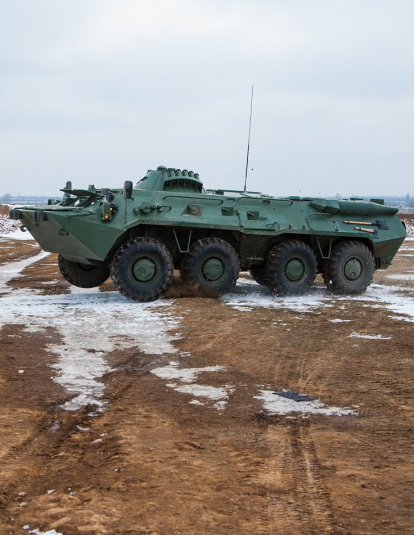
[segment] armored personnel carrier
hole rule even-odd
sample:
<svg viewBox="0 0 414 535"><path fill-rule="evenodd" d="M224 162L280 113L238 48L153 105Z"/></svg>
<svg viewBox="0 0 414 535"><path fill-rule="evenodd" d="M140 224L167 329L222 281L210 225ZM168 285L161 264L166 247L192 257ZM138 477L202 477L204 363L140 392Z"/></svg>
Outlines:
<svg viewBox="0 0 414 535"><path fill-rule="evenodd" d="M179 269L184 280L209 295L219 295L235 286L240 271L250 271L253 278L279 296L301 295L309 290L318 272L322 274L327 287L335 294L361 294L371 285L374 269L387 269L406 236L405 227L396 214L397 208L385 206L381 199L372 199L369 203L360 199L338 200L293 197L279 198L255 192L224 190L205 190L198 174L190 171L161 166L150 171L134 186L127 180L123 188L73 189L70 181L65 186L63 201L49 200L49 205L19 207L10 211L10 219L19 219L43 249L59 255L59 267L63 277L73 285L88 288L102 284L111 276L115 288L127 298L137 301L151 301L163 293L171 282L174 268Z"/></svg>

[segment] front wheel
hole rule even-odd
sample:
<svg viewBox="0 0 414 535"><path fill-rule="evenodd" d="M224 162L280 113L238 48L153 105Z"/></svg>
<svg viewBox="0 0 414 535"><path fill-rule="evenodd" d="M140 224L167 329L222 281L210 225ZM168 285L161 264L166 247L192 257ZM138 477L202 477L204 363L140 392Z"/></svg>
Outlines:
<svg viewBox="0 0 414 535"><path fill-rule="evenodd" d="M63 277L72 285L82 288L91 288L99 286L105 282L110 277L110 269L106 264L97 266L88 264L77 263L66 260L62 255L58 255L58 267Z"/></svg>
<svg viewBox="0 0 414 535"><path fill-rule="evenodd" d="M140 302L146 302L156 299L167 287L171 281L173 274L173 261L169 252L163 244L151 238L139 237L130 240L120 247L114 257L111 266L111 275L114 286L120 293L129 299Z"/></svg>
<svg viewBox="0 0 414 535"><path fill-rule="evenodd" d="M266 282L268 287L278 296L295 296L302 295L309 290L315 278L317 265L315 256L311 248L306 244L297 240L288 240L275 246L270 252L268 257L266 271Z"/></svg>
<svg viewBox="0 0 414 535"><path fill-rule="evenodd" d="M363 293L372 282L374 270L374 260L371 252L369 248L361 242L354 240L340 242L333 250L330 260L326 262L323 272L323 279L328 288L332 293L342 295L346 294L355 295Z"/></svg>
<svg viewBox="0 0 414 535"><path fill-rule="evenodd" d="M233 287L236 283L240 269L239 259L235 250L228 242L218 238L206 238L197 241L192 247L184 260L181 273L183 280L197 287L205 293L213 295L218 295L224 293Z"/></svg>

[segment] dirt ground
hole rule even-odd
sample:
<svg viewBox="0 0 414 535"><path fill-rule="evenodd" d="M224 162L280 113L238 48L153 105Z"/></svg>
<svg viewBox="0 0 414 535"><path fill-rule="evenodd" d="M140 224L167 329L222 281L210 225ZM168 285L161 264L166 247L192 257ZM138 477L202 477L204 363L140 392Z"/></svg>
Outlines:
<svg viewBox="0 0 414 535"><path fill-rule="evenodd" d="M363 300L342 301L333 298L328 306L304 312L286 308L232 307L224 301L193 296L177 284L171 293L173 315L180 319L174 346L184 354L186 368L222 367L213 373L200 372L198 382L217 388L230 384L228 404L219 411L211 402L191 403L192 396L174 389L150 370L166 364L164 357L133 348L111 351L104 356L111 370L104 374L106 410L98 414L88 406L73 412L61 407L70 396L63 386L52 380L55 355L48 347L51 342L58 345L61 334L52 323L47 330L25 330L13 323L6 323L0 333L0 535L55 531L64 535L93 534L238 534L316 534L414 534L413 349L413 322L397 319L383 306L375 307ZM259 388L307 393L333 407L357 407L351 415L279 415L267 411L258 397ZM61 277L53 254L28 267L8 284L10 295L28 287L46 296L70 294L70 287ZM398 283L387 276L401 274L407 302L413 299L414 280L403 275L414 273L414 242L408 242L389 270L375 274L375 282L388 286ZM2 240L0 254L0 271L13 261L39 253L33 242ZM113 291L110 281L99 290ZM21 307L28 305L23 293ZM357 330L361 337L349 336Z"/></svg>

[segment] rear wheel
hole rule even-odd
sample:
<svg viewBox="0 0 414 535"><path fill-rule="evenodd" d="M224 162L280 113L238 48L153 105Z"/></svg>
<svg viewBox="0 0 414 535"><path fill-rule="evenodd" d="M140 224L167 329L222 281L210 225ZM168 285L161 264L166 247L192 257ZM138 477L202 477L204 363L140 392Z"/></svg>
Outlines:
<svg viewBox="0 0 414 535"><path fill-rule="evenodd" d="M266 284L275 294L281 296L298 295L302 295L309 290L315 278L317 265L315 256L309 245L297 240L288 240L274 247L270 252L268 257L266 270L267 280Z"/></svg>
<svg viewBox="0 0 414 535"><path fill-rule="evenodd" d="M325 263L323 274L323 279L328 288L332 293L341 295L346 294L354 295L363 293L372 282L374 270L374 260L371 252L369 248L361 242L354 240L340 242L332 252L330 260Z"/></svg>
<svg viewBox="0 0 414 535"><path fill-rule="evenodd" d="M184 260L181 273L184 281L196 286L203 291L210 294L217 295L221 294L227 291L235 285L239 275L240 267L239 260L236 252L232 246L227 242L218 238L206 238L197 241L192 247Z"/></svg>
<svg viewBox="0 0 414 535"><path fill-rule="evenodd" d="M114 286L120 293L129 299L136 301L143 302L154 300L166 289L171 281L173 274L173 261L169 252L163 244L151 238L139 237L131 240L127 242L119 248L113 259L111 266L111 275Z"/></svg>
<svg viewBox="0 0 414 535"><path fill-rule="evenodd" d="M59 255L58 258L58 266L63 277L72 285L83 288L89 288L96 287L104 283L110 277L110 268L106 265L102 265L98 266L73 262L66 260L63 256Z"/></svg>

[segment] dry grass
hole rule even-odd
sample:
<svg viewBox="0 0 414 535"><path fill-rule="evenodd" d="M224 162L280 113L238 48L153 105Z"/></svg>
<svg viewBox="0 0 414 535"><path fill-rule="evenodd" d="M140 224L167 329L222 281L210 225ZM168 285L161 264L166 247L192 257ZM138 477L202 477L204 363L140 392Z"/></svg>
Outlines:
<svg viewBox="0 0 414 535"><path fill-rule="evenodd" d="M8 206L0 204L0 216L8 216L9 214L10 208Z"/></svg>

